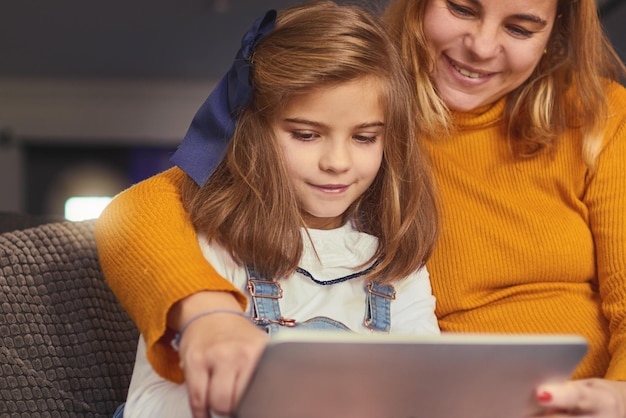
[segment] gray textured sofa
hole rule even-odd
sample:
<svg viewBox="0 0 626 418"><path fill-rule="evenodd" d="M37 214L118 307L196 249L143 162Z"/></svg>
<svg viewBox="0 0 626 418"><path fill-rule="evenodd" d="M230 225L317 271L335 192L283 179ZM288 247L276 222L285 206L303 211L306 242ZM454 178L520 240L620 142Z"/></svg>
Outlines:
<svg viewBox="0 0 626 418"><path fill-rule="evenodd" d="M111 417L116 408L125 398L134 361L138 331L106 284L99 266L93 234L94 221L56 222L0 234L0 417Z"/></svg>

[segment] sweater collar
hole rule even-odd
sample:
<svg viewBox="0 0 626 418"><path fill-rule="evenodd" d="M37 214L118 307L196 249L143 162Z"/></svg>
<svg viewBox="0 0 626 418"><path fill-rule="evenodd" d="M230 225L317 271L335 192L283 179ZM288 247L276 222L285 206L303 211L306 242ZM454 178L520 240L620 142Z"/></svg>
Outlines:
<svg viewBox="0 0 626 418"><path fill-rule="evenodd" d="M465 112L452 111L451 113L455 126L459 129L467 130L468 129L482 129L496 124L502 121L504 113L506 98L502 98L496 102Z"/></svg>

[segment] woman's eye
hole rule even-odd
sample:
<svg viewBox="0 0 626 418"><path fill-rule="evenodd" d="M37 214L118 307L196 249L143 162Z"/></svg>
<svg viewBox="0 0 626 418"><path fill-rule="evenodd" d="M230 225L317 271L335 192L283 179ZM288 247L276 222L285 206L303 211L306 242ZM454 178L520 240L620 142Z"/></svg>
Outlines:
<svg viewBox="0 0 626 418"><path fill-rule="evenodd" d="M449 1L447 2L448 6L448 9L454 14L461 17L471 17L475 15L474 11L471 9Z"/></svg>
<svg viewBox="0 0 626 418"><path fill-rule="evenodd" d="M532 36L533 32L518 26L512 25L513 26L508 26L507 29L513 36L520 38L528 38Z"/></svg>

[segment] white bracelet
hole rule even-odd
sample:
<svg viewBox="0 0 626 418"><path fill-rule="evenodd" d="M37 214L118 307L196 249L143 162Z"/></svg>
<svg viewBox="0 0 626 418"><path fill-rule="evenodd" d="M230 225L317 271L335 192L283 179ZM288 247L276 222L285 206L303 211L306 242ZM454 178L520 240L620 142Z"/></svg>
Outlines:
<svg viewBox="0 0 626 418"><path fill-rule="evenodd" d="M184 332L192 322L202 317L210 315L223 313L228 314L232 314L245 317L247 318L247 316L244 312L235 310L227 309L214 309L216 310L211 310L200 313L192 317L184 323L179 332L177 332L174 338L171 342L171 347L178 353L180 341Z"/></svg>

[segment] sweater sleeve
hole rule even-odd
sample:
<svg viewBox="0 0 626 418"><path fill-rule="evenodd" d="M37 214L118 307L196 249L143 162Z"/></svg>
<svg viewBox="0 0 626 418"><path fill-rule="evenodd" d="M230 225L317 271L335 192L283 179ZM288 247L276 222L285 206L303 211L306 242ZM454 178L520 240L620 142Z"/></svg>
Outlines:
<svg viewBox="0 0 626 418"><path fill-rule="evenodd" d="M176 302L194 293L205 290L230 292L236 297L242 308L246 309L246 298L228 281L220 276L206 260L201 252L196 234L180 199L180 188L185 175L179 168L175 167L134 185L116 196L96 222L95 235L102 270L110 287L136 324L145 339L148 359L157 373L167 379L179 382L183 380L182 372L178 366L178 356L170 347L172 332L168 330L166 323L168 312Z"/></svg>
<svg viewBox="0 0 626 418"><path fill-rule="evenodd" d="M598 157L596 169L591 178L585 199L589 210L589 219L596 249L597 274L603 313L609 321L610 338L609 345L611 360L605 377L614 380L626 380L626 179L624 167L626 159L626 92L621 86L611 91L609 95L611 114L608 121L603 149Z"/></svg>

